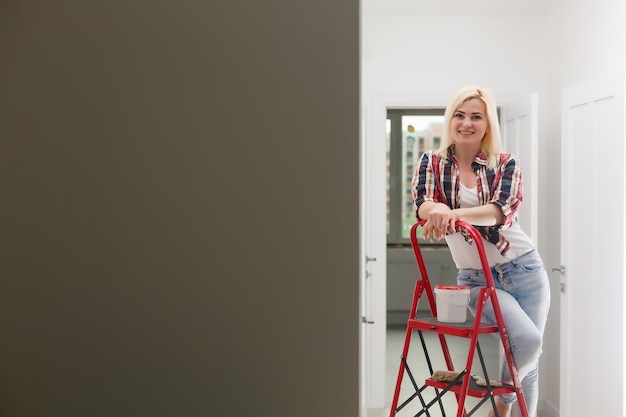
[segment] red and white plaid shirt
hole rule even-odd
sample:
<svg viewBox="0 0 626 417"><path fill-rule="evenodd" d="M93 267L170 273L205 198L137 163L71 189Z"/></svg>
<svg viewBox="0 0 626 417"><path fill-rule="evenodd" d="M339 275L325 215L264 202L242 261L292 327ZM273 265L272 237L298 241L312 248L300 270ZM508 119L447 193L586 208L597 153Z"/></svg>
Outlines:
<svg viewBox="0 0 626 417"><path fill-rule="evenodd" d="M504 153L497 155L497 166L495 170L489 169L487 156L481 152L472 163L472 167L477 176L477 190L479 205L494 203L500 207L504 216L503 224L492 226L475 226L481 235L488 241L494 244L499 252L504 256L510 247L510 243L506 239L499 231L506 229L517 223L517 211L522 201L523 195L523 183L519 159L512 154ZM460 171L452 147L448 151L448 156L446 161L433 151L427 151L422 156L419 165L414 174L412 185L413 198L416 217L421 204L427 201L445 204L452 209L460 208ZM466 240L471 241L469 234L464 233Z"/></svg>

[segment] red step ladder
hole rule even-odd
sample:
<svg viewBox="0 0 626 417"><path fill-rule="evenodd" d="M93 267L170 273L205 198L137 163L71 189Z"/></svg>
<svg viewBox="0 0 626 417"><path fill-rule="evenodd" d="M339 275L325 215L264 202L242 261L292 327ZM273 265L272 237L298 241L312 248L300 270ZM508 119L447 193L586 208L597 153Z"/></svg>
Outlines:
<svg viewBox="0 0 626 417"><path fill-rule="evenodd" d="M410 416L431 415L429 410L432 406L439 405L442 415L446 415L442 398L444 394L451 392L455 394L457 402L456 417L471 416L486 402L490 401L496 417L499 417L495 405L495 397L515 392L523 417L529 417L528 411L509 343L507 332L497 297L494 283L481 236L474 227L463 221L456 221L456 229L463 229L470 234L477 248L487 285L480 289L479 299L475 318L464 323L445 323L437 321L437 313L435 299L418 241L417 231L426 221L419 221L411 227L410 239L421 278L416 281L406 332L394 394L389 417L400 417L408 404L418 399L422 408L417 414L411 413ZM427 347L424 339L423 332L437 333L447 369L459 374L453 381L443 382L427 377L423 385L418 385L412 373L407 360L412 335L415 330L419 335L430 377L434 372ZM513 385L492 386L487 371L479 343L479 335L499 332L506 361L513 380ZM460 337L469 339L467 359L462 370L457 371L454 366L446 340L446 336ZM432 317L417 318L416 314L419 300L424 293L426 295ZM486 384L478 385L471 373L476 353L478 355ZM481 322L482 313L487 302L491 301L496 319L496 326ZM414 391L399 405L403 378L406 371ZM465 408L467 396L481 399L468 413ZM429 401L424 394L432 387L433 398Z"/></svg>

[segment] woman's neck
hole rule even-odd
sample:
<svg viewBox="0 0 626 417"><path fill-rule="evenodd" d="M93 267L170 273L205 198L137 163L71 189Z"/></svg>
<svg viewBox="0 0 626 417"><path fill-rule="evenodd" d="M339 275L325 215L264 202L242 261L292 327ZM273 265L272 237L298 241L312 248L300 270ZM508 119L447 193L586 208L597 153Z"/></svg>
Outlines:
<svg viewBox="0 0 626 417"><path fill-rule="evenodd" d="M477 148L473 147L472 148L461 146L455 145L454 150L455 157L458 162L462 164L466 164L471 165L471 164L480 152L480 147Z"/></svg>
<svg viewBox="0 0 626 417"><path fill-rule="evenodd" d="M480 151L480 147L478 150L474 150L464 147L455 146L454 152L459 170L460 183L469 189L473 189L476 185L477 177L472 167L472 163Z"/></svg>

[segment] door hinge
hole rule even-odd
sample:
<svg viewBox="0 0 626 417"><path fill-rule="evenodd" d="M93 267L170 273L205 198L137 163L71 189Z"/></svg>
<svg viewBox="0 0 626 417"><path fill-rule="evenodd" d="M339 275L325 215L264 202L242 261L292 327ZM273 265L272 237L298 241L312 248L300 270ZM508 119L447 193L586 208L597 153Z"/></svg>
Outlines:
<svg viewBox="0 0 626 417"><path fill-rule="evenodd" d="M556 268L552 268L552 272L559 272L561 276L560 288L560 292L562 293L566 293L566 283L564 282L566 271L566 267L563 265L559 266L561 267Z"/></svg>

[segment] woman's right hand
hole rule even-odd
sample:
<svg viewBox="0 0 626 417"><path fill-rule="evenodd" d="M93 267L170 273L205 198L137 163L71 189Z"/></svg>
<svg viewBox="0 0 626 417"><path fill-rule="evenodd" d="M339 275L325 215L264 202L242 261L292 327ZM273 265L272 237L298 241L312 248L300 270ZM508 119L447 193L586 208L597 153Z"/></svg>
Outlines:
<svg viewBox="0 0 626 417"><path fill-rule="evenodd" d="M423 227L423 238L431 241L443 239L447 232L454 233L456 232L455 226L457 219L453 210L452 210L446 205L442 203L437 203L431 207L427 216L427 219Z"/></svg>

